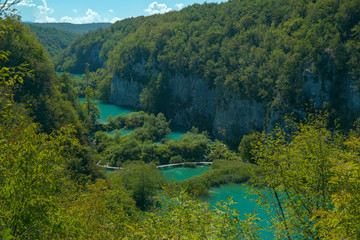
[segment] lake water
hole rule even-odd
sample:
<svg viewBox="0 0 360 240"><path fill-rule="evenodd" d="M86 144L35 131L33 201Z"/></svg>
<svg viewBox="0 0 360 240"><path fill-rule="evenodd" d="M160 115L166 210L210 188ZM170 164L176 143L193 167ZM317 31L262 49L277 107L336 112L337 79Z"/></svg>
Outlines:
<svg viewBox="0 0 360 240"><path fill-rule="evenodd" d="M135 129L123 129L125 130L121 130L121 135L119 136L123 136L131 134L134 130ZM116 130L109 132L106 133L109 135L113 135L111 136L115 135L116 132L114 131Z"/></svg>
<svg viewBox="0 0 360 240"><path fill-rule="evenodd" d="M98 102L97 103L100 111L100 121L105 123L107 119L110 115L114 117L118 115L127 114L135 112L135 111L129 108L119 106L112 104L104 104L97 100L93 100ZM176 131L175 131L166 135L164 138L176 140L182 137L186 132ZM121 136L127 135L131 133L132 133L133 129L130 129L126 130L122 130L122 132ZM83 97L77 99L81 102L84 102L85 98ZM108 132L109 135L114 135L116 131L111 131L113 132ZM161 142L157 142L158 145L161 145Z"/></svg>
<svg viewBox="0 0 360 240"><path fill-rule="evenodd" d="M201 198L201 200L209 202L213 209L215 207L217 202L228 199L228 196L233 196L232 200L238 202L232 206L233 209L237 209L240 213L240 218L245 220L245 214L252 213L256 213L258 217L264 220L268 220L268 214L257 205L256 202L257 196L249 194L252 187L248 185L244 184L238 184L232 183L210 188L209 192L207 196ZM211 168L210 166L198 166L195 168L175 167L171 168L161 169L166 179L170 180L174 180L178 182L194 176L199 175ZM269 232L265 231L261 231L260 236L265 240L269 240L274 238L273 234ZM258 226L268 230L267 224L265 221L258 222Z"/></svg>
<svg viewBox="0 0 360 240"><path fill-rule="evenodd" d="M102 122L106 122L107 119L110 115L114 117L118 115L125 114L127 114L135 112L135 111L129 108L123 107L118 106L113 104L106 104L102 103L99 101L97 101L98 106L101 113L100 114L100 121ZM77 99L81 102L84 102L85 98L79 98Z"/></svg>
<svg viewBox="0 0 360 240"><path fill-rule="evenodd" d="M207 165L199 165L195 168L177 167L160 168L165 178L170 181L174 181L179 182L184 180L201 174L210 169L211 167Z"/></svg>
<svg viewBox="0 0 360 240"><path fill-rule="evenodd" d="M177 140L181 138L186 132L182 132L174 131L176 132L172 132L166 135L164 138L175 140Z"/></svg>
<svg viewBox="0 0 360 240"><path fill-rule="evenodd" d="M83 74L71 74L70 72L70 75L77 77L82 78ZM64 72L57 72L58 75L60 75Z"/></svg>

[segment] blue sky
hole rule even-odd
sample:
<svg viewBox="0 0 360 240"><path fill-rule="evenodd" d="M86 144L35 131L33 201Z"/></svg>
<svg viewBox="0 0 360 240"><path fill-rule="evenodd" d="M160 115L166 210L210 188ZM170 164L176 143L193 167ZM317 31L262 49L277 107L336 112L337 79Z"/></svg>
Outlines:
<svg viewBox="0 0 360 240"><path fill-rule="evenodd" d="M171 11L178 10L182 8L195 3L214 2L221 2L227 0L154 0L74 0L24 0L15 7L18 9L18 14L22 17L22 21L45 22L64 22L79 23L106 22L114 22L122 19L144 15L144 16Z"/></svg>

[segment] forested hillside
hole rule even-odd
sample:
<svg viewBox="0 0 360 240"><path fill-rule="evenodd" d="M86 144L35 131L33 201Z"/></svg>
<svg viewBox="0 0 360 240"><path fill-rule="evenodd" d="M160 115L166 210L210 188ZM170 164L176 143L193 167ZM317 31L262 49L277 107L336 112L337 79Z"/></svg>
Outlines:
<svg viewBox="0 0 360 240"><path fill-rule="evenodd" d="M59 129L66 124L73 124L81 129L81 125L75 112L74 107L74 94L69 83L61 83L57 77L52 64L43 46L38 43L27 27L21 24L16 17L8 17L1 20L3 27L0 40L0 47L5 55L2 59L2 67L11 68L22 67L19 69L27 69L29 73L22 75L22 82L17 81L14 85L13 94L14 101L20 104L24 104L30 117L36 122L41 124L42 129L46 132L51 132L52 130Z"/></svg>
<svg viewBox="0 0 360 240"><path fill-rule="evenodd" d="M194 5L177 12L120 21L109 28L89 33L71 44L59 57L55 64L59 70L83 74L87 62L91 71L104 67L109 69L113 77L113 92L110 101L120 104L132 104L123 100L117 86L123 85L127 82L134 82L136 89L128 91L126 98L131 98L134 106L141 106L147 110L157 112L161 111L178 123L186 125L194 124L200 127L199 119L208 119L212 124L206 128L219 137L223 128L229 133L236 129L240 129L240 135L255 129L267 128L275 123L283 113L296 112L302 116L306 106L315 104L329 111L332 119L341 119L342 126L349 126L354 120L354 116L360 109L357 103L358 96L354 89L359 79L359 39L360 1L348 0L343 1L327 0L312 1L256 0L233 0L226 3ZM199 96L192 95L185 97L174 89L176 84L186 86L202 85L211 94ZM229 126L221 125L227 112L225 105L230 103L235 101L237 106L248 105L251 111L241 107L230 107L230 111L243 113L227 117L244 122L254 122L245 126L233 124ZM241 118L242 114L254 116L249 119ZM196 101L203 101L203 107L196 105ZM186 116L178 113L186 111ZM180 107L180 111L173 111ZM75 49L86 49L81 51Z"/></svg>
<svg viewBox="0 0 360 240"><path fill-rule="evenodd" d="M49 54L50 57L53 57L58 54L63 50L70 45L70 44L78 35L78 34L67 31L57 29L49 27L42 27L34 25L29 25L30 29L30 31L34 33L37 38L39 43L43 45Z"/></svg>
<svg viewBox="0 0 360 240"><path fill-rule="evenodd" d="M144 17L123 20L112 25L108 28L90 32L76 39L65 51L58 55L54 62L57 70L80 74L84 73L88 63L89 70L94 72L98 69L103 67L105 62L108 57L109 52L113 50L114 46L125 37L129 34L135 32L139 26L145 19Z"/></svg>
<svg viewBox="0 0 360 240"><path fill-rule="evenodd" d="M89 31L94 31L100 28L106 28L112 24L110 23L94 23L82 24L62 23L38 23L28 22L24 22L25 25L54 28L60 30L71 32L77 34L81 34L86 33Z"/></svg>

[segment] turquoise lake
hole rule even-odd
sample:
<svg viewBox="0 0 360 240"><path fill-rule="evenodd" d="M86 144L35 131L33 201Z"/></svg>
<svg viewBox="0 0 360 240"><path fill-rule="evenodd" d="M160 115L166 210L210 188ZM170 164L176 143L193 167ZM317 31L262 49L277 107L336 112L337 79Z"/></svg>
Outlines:
<svg viewBox="0 0 360 240"><path fill-rule="evenodd" d="M186 132L182 132L174 131L176 132L172 132L166 135L164 138L175 140L177 140L181 138L185 133Z"/></svg>
<svg viewBox="0 0 360 240"><path fill-rule="evenodd" d="M134 130L135 129L123 129L125 130L120 130L121 132L120 136L123 136L131 134ZM116 131L114 130L115 131L107 132L108 135L113 135L111 136L115 135Z"/></svg>
<svg viewBox="0 0 360 240"><path fill-rule="evenodd" d="M179 182L192 177L199 175L203 173L211 168L211 166L205 165L200 165L195 168L178 167L174 167L162 168L161 171L166 179L170 181L174 181Z"/></svg>
<svg viewBox="0 0 360 240"><path fill-rule="evenodd" d="M70 72L70 75L77 77L82 78L83 74L71 74ZM60 75L64 72L57 72L58 75Z"/></svg>
<svg viewBox="0 0 360 240"><path fill-rule="evenodd" d="M127 114L135 112L135 111L129 108L123 107L118 106L113 104L106 104L102 103L99 101L97 101L98 106L100 110L100 121L102 122L106 122L107 119L110 115L114 117L115 116L123 114ZM84 102L85 98L79 98L77 99L81 102Z"/></svg>
<svg viewBox="0 0 360 240"><path fill-rule="evenodd" d="M264 220L268 219L268 214L257 205L256 202L257 196L249 194L249 193L252 188L251 186L244 184L239 184L232 183L210 188L209 192L207 196L201 198L201 200L209 202L212 207L215 208L217 203L223 200L227 200L230 195L233 201L235 201L238 203L232 205L232 209L237 209L240 213L240 218L245 220L245 214L256 213L258 217ZM195 168L175 167L160 169L167 180L174 180L178 182L194 176L199 175L211 168L210 166L202 166L200 165ZM265 240L269 240L274 238L273 234L264 230L259 235ZM263 228L268 229L266 221L259 221L258 226Z"/></svg>

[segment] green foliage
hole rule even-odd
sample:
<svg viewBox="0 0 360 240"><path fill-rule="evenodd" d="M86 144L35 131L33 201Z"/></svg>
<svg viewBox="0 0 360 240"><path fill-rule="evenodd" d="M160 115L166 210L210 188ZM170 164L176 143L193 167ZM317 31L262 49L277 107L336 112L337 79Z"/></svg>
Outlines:
<svg viewBox="0 0 360 240"><path fill-rule="evenodd" d="M190 168L196 168L197 166L195 163L191 162L184 162L183 167Z"/></svg>
<svg viewBox="0 0 360 240"><path fill-rule="evenodd" d="M95 184L88 184L85 189L77 192L68 198L63 207L65 211L62 211L60 216L64 222L61 234L53 236L53 239L75 238L76 239L112 239L110 238L124 239L128 234L133 221L137 221L138 211L136 208L134 200L131 198L119 179L103 180L99 179Z"/></svg>
<svg viewBox="0 0 360 240"><path fill-rule="evenodd" d="M1 139L2 140L0 161L2 166L1 175L1 206L0 211L2 216L1 225L11 228L13 236L25 238L29 239L35 237L58 230L56 221L53 217L57 210L56 205L59 205L60 195L68 188L67 183L68 178L65 172L65 164L66 158L62 157L71 154L72 147L76 147L76 142L65 135L69 131L65 129L61 130L65 133L54 133L50 136L45 134L36 134L37 128L33 125L26 127L18 127L12 130L18 134L13 137L2 134ZM0 132L4 132L3 128Z"/></svg>
<svg viewBox="0 0 360 240"><path fill-rule="evenodd" d="M168 99L169 92L167 88L167 84L162 73L160 73L157 78L153 77L151 79L146 88L141 92L140 96L140 100L143 107L146 111L151 112L157 113L158 112L164 112L164 107L167 106L163 103Z"/></svg>
<svg viewBox="0 0 360 240"><path fill-rule="evenodd" d="M260 239L257 235L257 226L256 221L260 219L252 215L245 220L240 220L238 211L230 208L231 205L235 203L232 199L220 203L215 210L210 210L210 206L206 203L190 198L185 191L175 192L170 188L165 188L166 194L157 198L162 207L151 212L147 212L141 226L137 230L133 232L133 237L155 239L153 238L176 239Z"/></svg>
<svg viewBox="0 0 360 240"><path fill-rule="evenodd" d="M165 183L165 180L160 171L156 168L155 164L146 164L142 162L130 162L132 163L127 163L121 171L118 171L118 177L121 177L124 186L130 191L132 198L136 201L136 205L141 209L144 209L152 205L154 196L156 195L156 191L160 189L161 185Z"/></svg>
<svg viewBox="0 0 360 240"><path fill-rule="evenodd" d="M182 136L179 140L170 140L166 142L166 145L172 153L174 156L179 155L185 161L192 162L196 162L204 160L205 156L205 152L206 153L208 149L208 145L210 141L206 133L199 134L191 132L188 132Z"/></svg>
<svg viewBox="0 0 360 240"><path fill-rule="evenodd" d="M224 184L232 182L237 183L243 183L249 180L252 172L260 172L256 165L246 163L236 160L217 160L213 162L211 169L198 176L193 177L182 182L181 185L189 194L197 196L206 195L211 187L215 187Z"/></svg>
<svg viewBox="0 0 360 240"><path fill-rule="evenodd" d="M360 141L359 137L351 136L343 143L346 148L346 153L342 155L340 159L336 159L334 166L330 169L332 176L329 181L333 189L333 192L331 196L331 203L333 207L327 210L320 209L315 212L313 219L321 219L316 223L315 227L319 227L320 231L319 236L323 239L335 239L339 238L354 239L359 238L360 234L359 228L360 214L360 208L358 202L360 195L360 166L358 158L360 147Z"/></svg>
<svg viewBox="0 0 360 240"><path fill-rule="evenodd" d="M252 143L253 143L257 140L258 134L256 133L250 133L252 134L245 135L243 136L238 148L238 150L243 161L248 161L246 162L254 163L254 157L252 153Z"/></svg>
<svg viewBox="0 0 360 240"><path fill-rule="evenodd" d="M151 162L156 161L156 145L153 141L159 140L170 132L169 126L170 122L166 120L163 114L159 113L156 117L153 114L149 115L143 112L138 112L126 115L120 115L110 119L109 124L110 129L117 128L128 129L136 128L131 134L122 137L121 134L116 133L113 137L108 137L103 133L96 133L95 138L97 146L97 151L102 154L104 158L103 161L104 164L109 164L113 166L119 166L123 162L130 160L142 160L146 162Z"/></svg>
<svg viewBox="0 0 360 240"><path fill-rule="evenodd" d="M192 132L185 133L179 140L172 140L168 139L164 140L164 144L156 144L155 141L158 141L171 131L169 128L170 123L160 112L156 117L152 114L149 115L143 112L138 112L126 115L120 115L110 119L106 130L111 130L114 128L130 129L135 128L129 135L123 135L116 133L112 137L100 132L95 134L97 152L103 157L101 161L104 165L108 164L112 166L121 166L122 163L129 160L141 160L148 163L153 162L159 164L166 164L176 162L195 162L205 160L205 155L209 149L209 139L206 133L199 134Z"/></svg>
<svg viewBox="0 0 360 240"><path fill-rule="evenodd" d="M163 137L170 132L169 125L170 127L170 121L167 121L163 114L159 113L156 117L154 114L148 114L142 111L137 112L125 115L119 115L115 117L109 119L108 128L109 130L118 129L135 129L133 133L136 139L143 141L150 140L152 141L159 140Z"/></svg>
<svg viewBox="0 0 360 240"><path fill-rule="evenodd" d="M347 165L352 166L353 152L345 149L343 143L344 137L337 132L326 129L326 118L317 113L311 115L305 120L297 124L290 121L286 129L276 128L271 134L262 134L254 147L254 153L257 164L261 166L263 173L257 180L259 185L268 188L271 196L262 196L265 203L274 208L271 213L275 214L273 223L276 230L276 234L279 239L306 238L316 239L327 235L330 230L334 235L328 235L332 240L346 235L336 235L336 233L341 233L341 229L352 221L357 221L350 212L349 219L340 224L338 216L332 214L340 210L340 205L347 206L346 199L344 203L339 199L340 194L345 197L348 187L353 183L347 181L345 176L346 172L343 167ZM360 233L348 231L344 229L344 233L353 236ZM344 184L339 186L339 179L344 177ZM324 219L322 214L327 215L329 219ZM354 164L354 173L358 172ZM330 224L325 226L325 222ZM347 145L352 143L348 141Z"/></svg>
<svg viewBox="0 0 360 240"><path fill-rule="evenodd" d="M35 39L30 33L28 29L21 24L16 16L0 18L0 47L6 54L6 59L2 58L1 63L2 69L24 69L24 65L29 70L27 75L23 70L23 75L19 75L22 81L18 81L13 87L13 98L15 102L25 104L31 116L37 122L41 124L42 129L49 133L55 129L59 129L68 124L73 124L80 134L84 131L82 126L74 109L74 103L70 102L73 98L72 94L71 83L66 82L66 78L58 79L51 63L44 49ZM62 89L67 93L61 93Z"/></svg>
<svg viewBox="0 0 360 240"><path fill-rule="evenodd" d="M141 127L145 124L144 123L149 116L148 114L142 111L138 111L140 112L135 112L130 114L124 115L119 115L112 118L108 121L111 128L112 129L119 129L123 128L128 129L133 129Z"/></svg>
<svg viewBox="0 0 360 240"><path fill-rule="evenodd" d="M85 91L85 98L84 102L87 116L90 121L88 124L89 124L89 129L95 129L95 125L96 125L98 120L100 117L100 111L95 100L93 100L94 96L94 94L92 88L88 86Z"/></svg>
<svg viewBox="0 0 360 240"><path fill-rule="evenodd" d="M240 158L234 151L230 150L228 146L222 142L218 141L216 141L215 144L211 145L210 147L210 151L207 155L206 157L206 161L225 160L235 160L239 161L240 159Z"/></svg>
<svg viewBox="0 0 360 240"><path fill-rule="evenodd" d="M40 44L44 46L50 57L53 57L58 54L67 47L68 47L71 42L78 36L78 34L53 28L47 27L42 27L34 25L29 25L30 27L30 31L34 33L38 40Z"/></svg>

